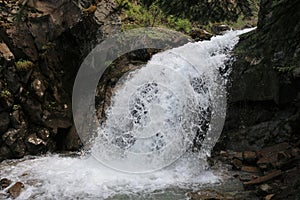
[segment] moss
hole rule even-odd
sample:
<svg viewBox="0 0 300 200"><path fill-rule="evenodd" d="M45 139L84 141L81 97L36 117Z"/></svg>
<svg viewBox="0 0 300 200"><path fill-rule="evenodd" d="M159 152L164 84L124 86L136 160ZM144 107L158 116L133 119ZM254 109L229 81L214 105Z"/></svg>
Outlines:
<svg viewBox="0 0 300 200"><path fill-rule="evenodd" d="M6 90L1 91L0 96L4 98L7 98L11 96L11 92L9 90L5 89Z"/></svg>
<svg viewBox="0 0 300 200"><path fill-rule="evenodd" d="M20 109L21 107L21 106L16 104L14 105L13 106L13 110L15 111Z"/></svg>
<svg viewBox="0 0 300 200"><path fill-rule="evenodd" d="M19 71L26 71L34 67L34 65L31 61L25 60L20 60L17 62L15 62L16 69Z"/></svg>

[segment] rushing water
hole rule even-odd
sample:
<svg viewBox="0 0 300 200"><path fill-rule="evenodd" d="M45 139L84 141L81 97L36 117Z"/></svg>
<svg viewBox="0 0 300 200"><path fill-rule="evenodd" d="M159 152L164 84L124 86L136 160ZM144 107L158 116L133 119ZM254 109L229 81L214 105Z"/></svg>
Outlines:
<svg viewBox="0 0 300 200"><path fill-rule="evenodd" d="M128 75L121 80L117 91L112 100L112 106L107 111L108 118L95 139L89 155L81 155L76 157L53 155L38 157L28 157L22 160L2 162L0 166L1 178L5 177L15 181L22 181L26 186L18 199L186 199L185 193L208 184L215 184L221 181L219 176L206 169L205 157L210 151L213 146L208 144L205 146L201 145L212 123L213 117L210 109L214 96L213 90L220 71L224 67L230 51L238 41L238 35L247 31L233 31L221 36L215 37L210 41L189 44L155 55L146 66ZM201 147L202 151L193 154L189 149L194 145ZM0 190L0 195L5 192Z"/></svg>

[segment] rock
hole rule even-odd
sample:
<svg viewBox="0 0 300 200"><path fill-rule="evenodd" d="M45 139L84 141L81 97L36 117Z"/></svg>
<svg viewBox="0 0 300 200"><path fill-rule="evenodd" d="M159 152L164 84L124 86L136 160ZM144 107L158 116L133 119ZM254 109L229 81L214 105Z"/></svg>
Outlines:
<svg viewBox="0 0 300 200"><path fill-rule="evenodd" d="M9 188L7 192L8 192L13 199L17 198L21 193L23 188L24 188L24 184L21 182L16 182L14 185Z"/></svg>
<svg viewBox="0 0 300 200"><path fill-rule="evenodd" d="M195 40L196 42L206 40L210 40L211 38L212 36L213 38L213 34L210 33L205 30L201 29L193 29L189 34L191 38Z"/></svg>
<svg viewBox="0 0 300 200"><path fill-rule="evenodd" d="M68 132L66 136L66 138L64 144L66 145L66 149L70 150L74 150L79 149L82 145L81 141L78 135L76 130L75 125L73 125Z"/></svg>
<svg viewBox="0 0 300 200"><path fill-rule="evenodd" d="M23 112L19 110L16 110L11 113L10 112L10 117L11 123L13 128L18 129L26 129L27 125L24 119L24 114Z"/></svg>
<svg viewBox="0 0 300 200"><path fill-rule="evenodd" d="M264 194L268 194L271 193L271 192L273 188L268 184L263 184L259 186L259 192Z"/></svg>
<svg viewBox="0 0 300 200"><path fill-rule="evenodd" d="M6 178L2 178L0 181L0 190L2 190L6 188L11 185L12 181Z"/></svg>
<svg viewBox="0 0 300 200"><path fill-rule="evenodd" d="M1 118L0 123L0 136L5 132L6 132L8 128L10 123L9 114L4 112L5 113L0 113L0 120Z"/></svg>
<svg viewBox="0 0 300 200"><path fill-rule="evenodd" d="M283 153L283 151L291 148L291 146L287 143L282 143L269 147L265 148L258 152L260 158L259 159L257 162L257 164L261 169L265 170L272 167L273 168L275 168L278 164L278 153L281 158L288 155Z"/></svg>
<svg viewBox="0 0 300 200"><path fill-rule="evenodd" d="M241 160L234 158L231 162L232 166L233 164L233 169L238 169L238 170L242 168L243 165Z"/></svg>
<svg viewBox="0 0 300 200"><path fill-rule="evenodd" d="M212 190L207 190L203 191L193 192L188 193L188 197L192 200L216 200L227 199L230 197L226 197L222 194L216 191Z"/></svg>
<svg viewBox="0 0 300 200"><path fill-rule="evenodd" d="M251 166L242 166L241 171L252 173L260 173L260 172L259 168Z"/></svg>
<svg viewBox="0 0 300 200"><path fill-rule="evenodd" d="M13 155L11 151L7 145L1 145L0 148L0 162L6 159L7 158L12 158Z"/></svg>
<svg viewBox="0 0 300 200"><path fill-rule="evenodd" d="M15 143L18 138L20 137L19 132L20 134L20 130L15 129L11 129L9 130L4 134L3 134L2 138L4 142L5 140L6 145L10 146L14 143Z"/></svg>
<svg viewBox="0 0 300 200"><path fill-rule="evenodd" d="M74 150L80 147L75 145L75 136L68 133L73 124L71 111L72 99L72 85L84 57L99 43L107 36L119 32L121 28L119 13L115 12L114 8L118 5L116 1L99 1L95 15L84 16L81 8L90 6L91 1L74 2L70 1L34 1L37 5L25 5L21 19L11 14L19 11L22 2L16 1L0 1L0 64L0 154L0 161L7 158L18 158L28 154L35 154L39 151L54 150L59 140L57 134L71 136L71 140L66 137L64 141L74 141L63 147L69 146ZM25 63L30 63L24 71L18 67ZM10 122L8 122L6 113L8 113ZM105 14L101 15L102 10Z"/></svg>
<svg viewBox="0 0 300 200"><path fill-rule="evenodd" d="M30 134L27 138L26 142L27 150L32 154L36 154L45 152L47 143L38 137L37 136L34 132L33 134Z"/></svg>
<svg viewBox="0 0 300 200"><path fill-rule="evenodd" d="M42 123L42 116L41 118L42 112L42 108L41 103L36 100L33 98L29 98L23 102L22 106L27 115L29 116L31 121L38 124Z"/></svg>
<svg viewBox="0 0 300 200"><path fill-rule="evenodd" d="M258 177L259 176L257 176L250 174L243 174L239 176L239 180L243 182L247 182L252 180Z"/></svg>
<svg viewBox="0 0 300 200"><path fill-rule="evenodd" d="M249 186L263 183L273 179L277 177L282 175L282 171L281 170L277 170L272 172L271 172L266 175L259 177L250 181L246 182L243 183L245 187Z"/></svg>
<svg viewBox="0 0 300 200"><path fill-rule="evenodd" d="M9 63L10 62L13 60L14 60L14 56L8 47L5 43L0 42L0 62L2 58L6 61L5 62Z"/></svg>
<svg viewBox="0 0 300 200"><path fill-rule="evenodd" d="M224 32L230 30L230 27L226 25L220 24L214 24L211 28L211 30L214 34L219 35L223 34Z"/></svg>
<svg viewBox="0 0 300 200"><path fill-rule="evenodd" d="M265 196L264 200L269 200L274 199L272 198L276 195L272 194L268 194L270 195Z"/></svg>
<svg viewBox="0 0 300 200"><path fill-rule="evenodd" d="M244 152L243 153L243 160L249 163L251 163L255 161L257 157L256 152L252 151L246 151Z"/></svg>
<svg viewBox="0 0 300 200"><path fill-rule="evenodd" d="M71 127L72 125L72 121L68 118L64 118L60 117L59 119L58 117L56 118L49 119L45 122L44 123L48 128L52 128L54 133L57 134L57 132L59 128L62 129L67 129Z"/></svg>
<svg viewBox="0 0 300 200"><path fill-rule="evenodd" d="M233 157L231 158L236 158L240 160L243 160L243 153L241 152L232 152L230 155Z"/></svg>
<svg viewBox="0 0 300 200"><path fill-rule="evenodd" d="M264 157L268 157L274 154L274 152L279 153L277 152L282 151L290 148L290 145L288 143L284 142L285 143L282 143L272 146L264 148L258 152L259 156Z"/></svg>
<svg viewBox="0 0 300 200"><path fill-rule="evenodd" d="M35 79L32 83L32 87L34 90L37 96L42 97L44 96L46 87L45 86L41 80L37 79Z"/></svg>
<svg viewBox="0 0 300 200"><path fill-rule="evenodd" d="M43 140L46 141L50 138L50 131L48 129L44 128L42 129L37 132L37 136Z"/></svg>

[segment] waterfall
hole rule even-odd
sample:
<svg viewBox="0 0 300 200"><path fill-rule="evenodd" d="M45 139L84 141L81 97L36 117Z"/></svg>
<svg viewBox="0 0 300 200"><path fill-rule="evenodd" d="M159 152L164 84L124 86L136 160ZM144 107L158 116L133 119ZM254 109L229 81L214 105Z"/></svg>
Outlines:
<svg viewBox="0 0 300 200"><path fill-rule="evenodd" d="M221 36L212 38L211 41L192 43L157 54L143 67L128 74L120 80L116 91L111 100L111 107L106 111L107 119L105 123L98 131L98 136L95 140L91 152L100 162L107 166L120 171L134 173L142 173L154 171L172 164L186 152L193 150L199 151L198 156L203 159L209 154L220 134L225 120L226 104L226 74L219 74L227 67L225 63L230 59L229 52L238 41L237 35L246 31L234 31Z"/></svg>
<svg viewBox="0 0 300 200"><path fill-rule="evenodd" d="M251 30L231 31L222 36L213 37L210 41L192 43L157 54L143 67L124 76L119 82L116 92L112 98L111 107L106 111L107 120L99 129L90 151L93 156L70 157L57 155L48 155L40 157L27 157L21 160L3 162L0 166L0 178L5 177L15 181L22 181L25 185L25 190L18 199L148 199L184 199L186 190L199 188L204 184L212 184L217 182L221 179L211 171L205 170L206 166L205 158L210 152L217 139L214 133L224 125L217 120L225 117L225 108L218 108L226 105L226 97L223 90L226 83L226 76L219 71L224 71L225 63L230 58L229 53L238 41L238 35Z"/></svg>

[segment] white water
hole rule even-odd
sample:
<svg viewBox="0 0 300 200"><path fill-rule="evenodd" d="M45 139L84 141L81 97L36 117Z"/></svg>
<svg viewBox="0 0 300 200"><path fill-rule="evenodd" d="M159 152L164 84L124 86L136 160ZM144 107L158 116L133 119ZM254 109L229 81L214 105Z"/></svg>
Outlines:
<svg viewBox="0 0 300 200"><path fill-rule="evenodd" d="M202 154L187 153L181 157L187 148L191 146L191 140L195 135L191 129L192 126L200 126L194 122L207 115L196 115L196 109L209 107L212 96L209 92L197 92L197 86L199 74L208 87L213 87L215 74L219 68L223 67L229 51L238 42L238 35L247 31L234 31L214 38L210 41L189 44L154 56L147 66L125 78L113 99L113 104L108 113L108 119L104 127L99 131L100 135L96 139L91 151L94 156L111 167L104 166L93 157L85 155L76 158L72 157L63 157L56 155L34 158L27 158L21 161L8 161L0 164L0 178L5 177L15 181L22 181L25 185L25 189L17 199L103 199L112 198L116 195L122 194L133 195L153 194L158 190L163 190L169 188L193 189L205 184L212 184L221 180L211 172L205 169L206 163L200 158L204 158ZM152 99L144 107L143 111L149 111L149 115L135 115L127 118L128 113L124 112L129 106L131 111L136 107L136 99L141 98L141 94L149 82L155 83L149 93L157 87L158 91L152 96L142 97ZM147 138L142 140L133 143L124 141L126 133L131 133L134 138ZM119 171L128 171L133 172L142 168L139 172L151 171L162 167L166 168L151 173L139 174L123 173ZM161 141L152 137L153 133L163 136ZM138 122L130 127L128 119ZM141 156L151 152L150 158ZM116 142L116 138L122 138L121 143ZM115 129L127 130L121 133ZM192 80L197 80L194 86ZM210 151L211 146L205 148ZM176 158L180 159L173 163ZM111 169L115 167L118 171Z"/></svg>

